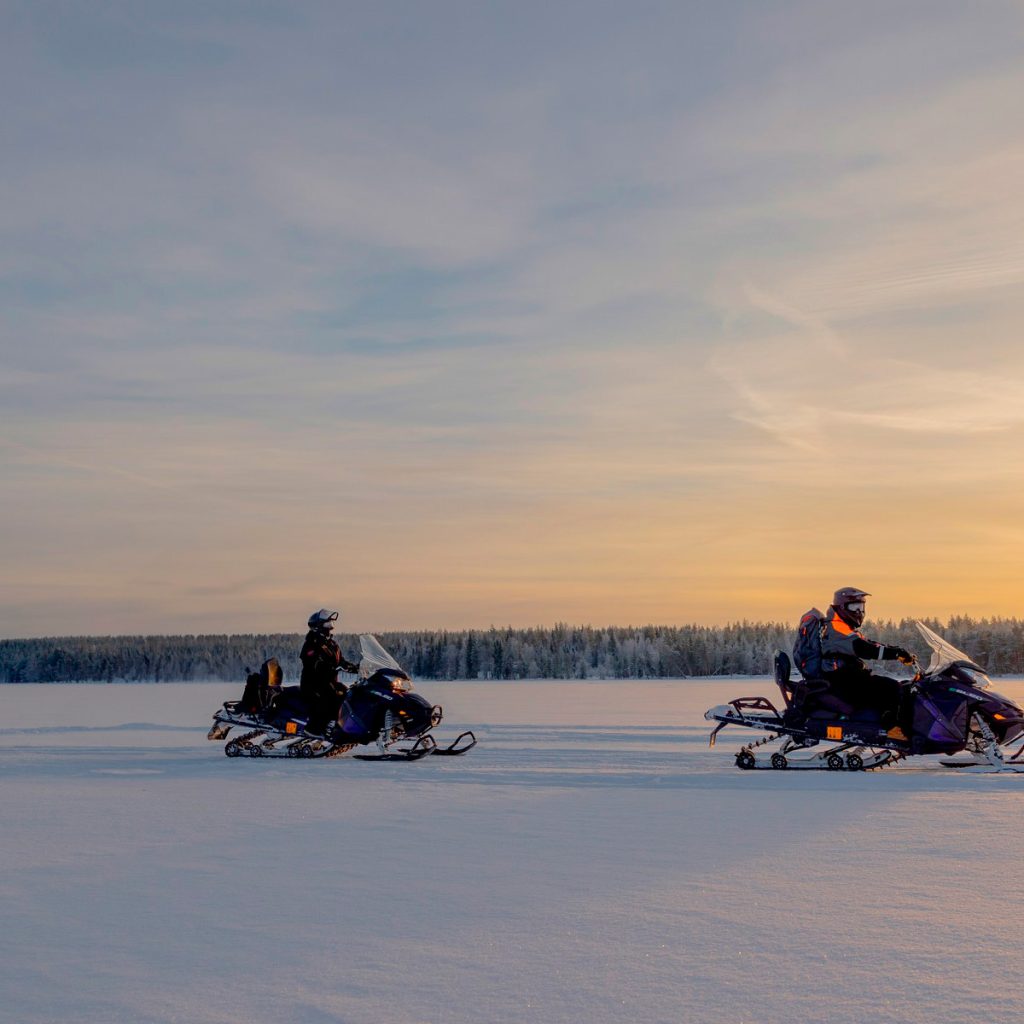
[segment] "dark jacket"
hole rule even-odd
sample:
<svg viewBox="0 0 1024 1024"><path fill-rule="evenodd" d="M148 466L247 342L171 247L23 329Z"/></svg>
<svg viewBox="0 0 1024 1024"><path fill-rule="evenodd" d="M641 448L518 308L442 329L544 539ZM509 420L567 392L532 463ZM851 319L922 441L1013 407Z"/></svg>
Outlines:
<svg viewBox="0 0 1024 1024"><path fill-rule="evenodd" d="M833 605L829 610L821 632L822 666L825 677L853 679L871 674L869 668L864 664L864 660L895 660L898 656L900 648L888 646L867 638L859 631L843 620Z"/></svg>
<svg viewBox="0 0 1024 1024"><path fill-rule="evenodd" d="M313 695L336 690L337 672L339 668L349 672L358 671L358 666L350 662L341 655L340 649L333 637L311 630L304 640L300 654L302 668L300 680L300 689L303 694Z"/></svg>

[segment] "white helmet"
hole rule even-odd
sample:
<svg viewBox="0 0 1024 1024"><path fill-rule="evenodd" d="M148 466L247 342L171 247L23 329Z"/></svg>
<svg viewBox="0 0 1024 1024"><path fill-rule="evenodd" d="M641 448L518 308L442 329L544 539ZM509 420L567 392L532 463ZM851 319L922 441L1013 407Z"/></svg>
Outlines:
<svg viewBox="0 0 1024 1024"><path fill-rule="evenodd" d="M334 625L339 616L339 612L329 610L325 608L321 608L310 616L308 620L308 627L312 630L325 634L329 634L333 631Z"/></svg>

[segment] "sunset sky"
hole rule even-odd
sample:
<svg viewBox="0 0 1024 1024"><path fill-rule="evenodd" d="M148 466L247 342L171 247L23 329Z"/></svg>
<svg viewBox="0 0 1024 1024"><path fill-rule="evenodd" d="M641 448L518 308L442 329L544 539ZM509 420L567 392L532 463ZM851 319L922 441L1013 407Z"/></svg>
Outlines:
<svg viewBox="0 0 1024 1024"><path fill-rule="evenodd" d="M791 620L844 584L871 590L870 617L1024 613L1024 5L1014 2L643 2L221 2L0 4L0 310L0 635L299 631L317 606L341 608L343 629Z"/></svg>

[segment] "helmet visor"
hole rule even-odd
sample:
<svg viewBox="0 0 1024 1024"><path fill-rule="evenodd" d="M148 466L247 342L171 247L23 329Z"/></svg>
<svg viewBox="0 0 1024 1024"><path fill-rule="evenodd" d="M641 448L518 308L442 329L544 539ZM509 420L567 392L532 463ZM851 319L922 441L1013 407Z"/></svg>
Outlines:
<svg viewBox="0 0 1024 1024"><path fill-rule="evenodd" d="M859 628L863 623L865 616L865 602L862 600L855 600L847 603L844 607L845 613L849 622Z"/></svg>

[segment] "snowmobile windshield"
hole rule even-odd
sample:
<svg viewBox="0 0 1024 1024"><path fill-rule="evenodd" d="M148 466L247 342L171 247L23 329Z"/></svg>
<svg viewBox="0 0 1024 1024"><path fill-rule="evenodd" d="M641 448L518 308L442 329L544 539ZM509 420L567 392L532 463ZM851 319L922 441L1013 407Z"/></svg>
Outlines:
<svg viewBox="0 0 1024 1024"><path fill-rule="evenodd" d="M386 651L375 637L370 634L361 634L359 637L361 653L361 658L359 666L359 677L364 680L381 670L397 674L398 678L406 682L401 689L411 689L411 683L408 676L391 655Z"/></svg>
<svg viewBox="0 0 1024 1024"><path fill-rule="evenodd" d="M932 658L927 670L927 674L939 673L954 663L960 663L963 668L969 671L974 685L980 688L988 688L992 683L982 668L974 663L968 655L951 645L918 620L915 624L922 635L932 649Z"/></svg>

